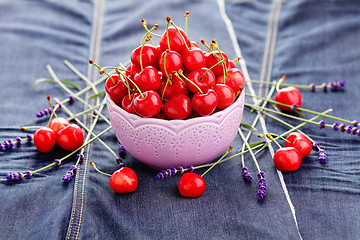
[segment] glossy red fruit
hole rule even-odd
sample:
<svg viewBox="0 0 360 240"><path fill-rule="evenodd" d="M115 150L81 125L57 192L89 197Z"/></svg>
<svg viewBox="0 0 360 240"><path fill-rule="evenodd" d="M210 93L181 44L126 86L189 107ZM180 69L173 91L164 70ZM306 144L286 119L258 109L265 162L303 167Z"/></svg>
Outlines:
<svg viewBox="0 0 360 240"><path fill-rule="evenodd" d="M47 153L51 151L55 145L56 143L56 135L54 131L50 128L46 127L43 127L36 130L33 137L35 146L37 149L39 151L43 153Z"/></svg>
<svg viewBox="0 0 360 240"><path fill-rule="evenodd" d="M204 51L199 48L193 47L188 50L182 52L181 56L182 56L183 64L184 68L188 71L191 71L205 67L205 55Z"/></svg>
<svg viewBox="0 0 360 240"><path fill-rule="evenodd" d="M227 62L226 60L226 65L228 70L233 69L231 68L236 68L236 66L234 62L229 60Z"/></svg>
<svg viewBox="0 0 360 240"><path fill-rule="evenodd" d="M206 53L205 58L206 61L205 66L206 68L210 68L216 64L221 60L225 58L226 59L228 59L227 55L225 53L221 52L222 53L213 51L215 52ZM223 75L224 71L223 68L223 64L218 64L218 65L211 69L216 76L218 76ZM219 57L218 58L214 56L212 55L215 54ZM225 67L226 65L226 60L225 62Z"/></svg>
<svg viewBox="0 0 360 240"><path fill-rule="evenodd" d="M218 97L216 93L213 89L208 89L202 93L199 92L195 94L194 95L191 100L191 106L195 113L196 113L201 116L205 116L209 115L214 112L217 106L218 101Z"/></svg>
<svg viewBox="0 0 360 240"><path fill-rule="evenodd" d="M134 78L135 74L140 72L141 70L138 68L132 63L130 64L129 65L126 70L128 71L126 73L125 71L125 76L129 77L132 81Z"/></svg>
<svg viewBox="0 0 360 240"><path fill-rule="evenodd" d="M291 86L280 89L276 94L275 97L275 101L285 104L291 105L292 106L296 105L296 107L301 107L301 105L302 99L300 90L298 88ZM277 103L277 107L280 109L287 111L291 111L294 110L290 107L285 106L278 104Z"/></svg>
<svg viewBox="0 0 360 240"><path fill-rule="evenodd" d="M157 48L151 45L144 45L143 48L141 46L138 47L132 51L131 56L131 61L137 68L141 70L140 55L140 51L141 53L142 68L143 67L144 68L147 66L154 66L158 60L158 53ZM141 47L142 49L142 51L141 51Z"/></svg>
<svg viewBox="0 0 360 240"><path fill-rule="evenodd" d="M120 106L121 106L121 102L123 97L128 93L128 89L121 79L120 79L118 75L112 75L111 78L108 78L105 84L105 89L114 103ZM114 83L113 81L115 81L115 85Z"/></svg>
<svg viewBox="0 0 360 240"><path fill-rule="evenodd" d="M206 186L205 180L198 174L191 172L187 172L182 175L179 180L178 184L178 188L181 195L185 197L194 198L199 197L205 192Z"/></svg>
<svg viewBox="0 0 360 240"><path fill-rule="evenodd" d="M144 97L140 95L134 98L133 102L134 106L134 109L137 114L143 117L152 117L156 115L160 112L162 104L161 101L160 97L158 93L152 90L150 90L142 93Z"/></svg>
<svg viewBox="0 0 360 240"><path fill-rule="evenodd" d="M152 90L157 91L160 87L161 83L161 79L157 69L155 67L151 66L147 66L140 72L136 74L135 75L133 80L136 85L143 91Z"/></svg>
<svg viewBox="0 0 360 240"><path fill-rule="evenodd" d="M174 72L176 72L180 70L182 68L183 64L181 55L177 52L173 51L169 51L169 52L166 51L162 53L162 54L159 61L159 65L160 69L164 76L170 75ZM165 57L165 61L164 63L164 59Z"/></svg>
<svg viewBox="0 0 360 240"><path fill-rule="evenodd" d="M60 130L69 125L70 125L70 123L67 119L60 117L56 118L54 118L50 121L49 128L51 128L55 133L55 134Z"/></svg>
<svg viewBox="0 0 360 240"><path fill-rule="evenodd" d="M163 96L164 99L168 100L172 97L176 95L182 93L180 94L188 95L189 91L187 87L179 78L175 77L176 78L172 78L167 84L167 80L163 81L162 82L159 91L160 96Z"/></svg>
<svg viewBox="0 0 360 240"><path fill-rule="evenodd" d="M109 181L111 189L118 193L128 193L133 192L137 189L138 183L138 179L134 171L130 168L126 167L122 167L116 171L112 174Z"/></svg>
<svg viewBox="0 0 360 240"><path fill-rule="evenodd" d="M132 93L134 94L124 96L123 100L122 101L121 107L126 111L129 113L135 114L134 106L133 105L133 101L135 97L139 95L139 93Z"/></svg>
<svg viewBox="0 0 360 240"><path fill-rule="evenodd" d="M301 158L303 158L309 155L312 150L312 145L308 138L301 133L299 132L291 132L285 139L289 141L285 141L285 147L289 147L291 146L295 148L300 152L301 156Z"/></svg>
<svg viewBox="0 0 360 240"><path fill-rule="evenodd" d="M241 71L237 68L233 68L228 70L228 74L225 78L225 82L224 79L224 75L219 75L216 80L216 83L226 84L227 85L233 89L235 93L237 93L243 89L245 85L245 82L244 77Z"/></svg>
<svg viewBox="0 0 360 240"><path fill-rule="evenodd" d="M181 32L181 35L179 33L174 27L170 26L168 29L168 33L170 46L170 50L178 52L181 52L187 50L186 45L185 45L188 41L187 37L185 33L182 29L178 27L179 31ZM169 49L167 40L167 36L166 29L165 31L161 37L159 42L160 44L160 48L164 51L168 49ZM181 36L182 35L184 39L183 41L182 37Z"/></svg>
<svg viewBox="0 0 360 240"><path fill-rule="evenodd" d="M288 172L297 170L300 167L301 163L301 155L299 151L296 148L292 147L283 147L285 148L281 148L276 151L273 158L274 164L277 169L281 171Z"/></svg>
<svg viewBox="0 0 360 240"><path fill-rule="evenodd" d="M190 115L191 111L191 104L190 100L186 95L182 94L178 94L169 99L163 106L163 110L166 116L171 119L184 119L188 117Z"/></svg>
<svg viewBox="0 0 360 240"><path fill-rule="evenodd" d="M232 88L224 84L215 84L215 86L213 88L216 93L218 97L218 100L217 109L220 110L224 109L231 105L234 102L235 98L235 93Z"/></svg>
<svg viewBox="0 0 360 240"><path fill-rule="evenodd" d="M195 93L199 92L198 88L193 84L195 84L203 91L205 91L215 85L215 80L216 80L215 76L213 72L207 68L203 68L197 69L190 72L187 77L192 82L187 82L188 87L191 92Z"/></svg>
<svg viewBox="0 0 360 240"><path fill-rule="evenodd" d="M57 133L56 137L56 141L61 148L67 151L71 152L79 148L84 142L84 135L82 130L78 125L74 124L71 124L66 127L62 129Z"/></svg>

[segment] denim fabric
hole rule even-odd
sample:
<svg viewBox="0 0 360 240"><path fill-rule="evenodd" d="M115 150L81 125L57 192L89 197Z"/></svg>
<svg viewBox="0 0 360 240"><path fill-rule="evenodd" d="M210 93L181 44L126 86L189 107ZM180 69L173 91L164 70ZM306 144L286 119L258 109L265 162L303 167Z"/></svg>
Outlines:
<svg viewBox="0 0 360 240"><path fill-rule="evenodd" d="M139 179L138 189L134 193L122 195L114 193L109 187L109 178L98 173L89 165L89 161L94 161L101 170L110 173L117 169L114 156L96 141L86 148L85 158L73 180L64 184L61 179L75 162L74 156L60 165L38 173L33 178L10 183L4 178L7 172L35 170L67 154L59 149L48 154L39 154L32 143L0 153L0 214L4 223L0 225L1 239L215 239L356 239L360 238L359 213L359 137L308 124L301 129L318 142L326 150L328 161L320 165L316 149L304 159L299 170L291 173L282 173L273 168L272 155L277 148L275 144L257 155L261 170L265 172L268 188L265 199L257 202L257 169L249 154L245 155L246 164L255 179L250 183L245 182L241 174L241 159L237 157L219 165L205 175L207 186L205 194L197 199L184 199L177 191L178 175L160 181L154 178L158 171L150 168L127 155L124 162L135 171ZM312 1L308 0L240 1L203 0L171 1L156 0L148 1L52 1L28 0L12 1L0 0L0 120L0 142L30 133L20 131L21 126L48 124L46 118L38 119L34 114L48 106L46 99L47 95L64 99L69 95L56 84L45 82L30 89L37 78L52 78L46 68L48 63L60 79L70 80L82 88L87 85L62 62L68 60L93 82L100 77L98 71L87 63L92 58L102 66L116 65L128 61L132 49L138 46L144 33L140 19L145 18L149 26L159 24L158 34L164 31L168 14L178 26L184 27L184 12L190 11L188 31L191 40L217 40L221 49L231 58L241 55L246 63L241 69L252 78L266 82L276 80L286 73L288 83L307 84L346 80L345 90L327 92L302 90L303 106L320 112L332 107L332 114L350 120L360 120L356 104L360 99L356 83L359 75L360 48L358 42L360 35L360 5L355 1ZM289 129L266 116L249 141L259 141L256 135L263 131L281 133ZM246 90L264 96L270 87L247 82ZM109 131L102 138L116 153L118 144L113 132ZM245 108L243 122L251 124L256 115ZM83 104L77 101L68 106L72 112L83 111ZM240 136L236 136L233 144L235 152L243 145ZM95 130L96 135L108 126L105 121L100 121ZM83 117L86 125L90 126L90 117ZM300 122L285 119L294 126ZM334 120L323 119L332 125ZM253 103L253 99L247 98L246 102ZM58 115L67 116L61 110Z"/></svg>

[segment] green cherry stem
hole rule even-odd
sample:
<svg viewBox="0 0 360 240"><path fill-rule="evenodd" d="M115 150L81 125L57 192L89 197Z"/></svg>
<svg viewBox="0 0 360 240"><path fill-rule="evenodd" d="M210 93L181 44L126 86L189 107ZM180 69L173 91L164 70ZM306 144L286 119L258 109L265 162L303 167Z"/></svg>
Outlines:
<svg viewBox="0 0 360 240"><path fill-rule="evenodd" d="M111 176L113 175L104 172L98 169L95 163L91 161L88 163L98 172L106 176L112 177Z"/></svg>
<svg viewBox="0 0 360 240"><path fill-rule="evenodd" d="M200 87L191 80L189 79L184 75L182 70L181 69L177 72L179 73L174 73L175 76L180 77L176 74L178 74L186 80L188 81L197 88L200 93L203 94L203 92Z"/></svg>
<svg viewBox="0 0 360 240"><path fill-rule="evenodd" d="M110 75L105 71L102 72L102 68L92 60L90 58L89 63L90 64L91 64L98 68L100 70L100 74L105 73L112 81L114 85L116 85L116 81L110 76L112 75Z"/></svg>
<svg viewBox="0 0 360 240"><path fill-rule="evenodd" d="M220 61L215 64L206 70L206 71L200 78L200 79L204 79L202 78L212 69L218 65L223 63L227 60L225 59L220 60L220 58L215 54L213 54L213 56L218 58ZM225 77L224 79L224 85L225 83Z"/></svg>
<svg viewBox="0 0 360 240"><path fill-rule="evenodd" d="M188 51L189 51L189 48L187 42L186 42L184 37L181 33L179 29L171 19L169 16L169 20L170 24L172 24L179 34ZM168 18L167 19L168 21Z"/></svg>
<svg viewBox="0 0 360 240"><path fill-rule="evenodd" d="M189 11L187 11L184 16L185 18L185 34L187 34L187 25L188 21Z"/></svg>
<svg viewBox="0 0 360 240"><path fill-rule="evenodd" d="M217 43L215 39L213 39L211 43L211 46L215 47L218 51L220 54L222 58L223 59L220 59L216 54L216 58L217 56L219 60L221 60L226 59L225 58L223 54L219 48ZM222 64L224 76L224 80L227 75L228 77L228 72L226 66L227 65L223 62Z"/></svg>

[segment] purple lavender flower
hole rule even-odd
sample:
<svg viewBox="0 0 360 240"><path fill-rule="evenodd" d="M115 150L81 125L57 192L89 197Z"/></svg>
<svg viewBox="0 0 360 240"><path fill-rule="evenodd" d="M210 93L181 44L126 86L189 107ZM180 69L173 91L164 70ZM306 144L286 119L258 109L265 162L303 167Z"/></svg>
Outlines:
<svg viewBox="0 0 360 240"><path fill-rule="evenodd" d="M324 92L327 92L327 83L323 83L323 88Z"/></svg>
<svg viewBox="0 0 360 240"><path fill-rule="evenodd" d="M58 159L54 159L55 164L56 162L55 166L59 166L61 163L62 162Z"/></svg>
<svg viewBox="0 0 360 240"><path fill-rule="evenodd" d="M119 147L118 152L120 157L124 158L126 153L125 149L122 144L119 143Z"/></svg>
<svg viewBox="0 0 360 240"><path fill-rule="evenodd" d="M84 155L80 153L78 154L76 154L76 158L79 159L80 164L84 159Z"/></svg>
<svg viewBox="0 0 360 240"><path fill-rule="evenodd" d="M70 95L68 96L69 100L69 102L71 105L74 101L74 97Z"/></svg>
<svg viewBox="0 0 360 240"><path fill-rule="evenodd" d="M247 167L243 167L242 170L244 179L249 182L253 179L253 178L250 172L249 172Z"/></svg>
<svg viewBox="0 0 360 240"><path fill-rule="evenodd" d="M166 169L157 174L155 178L158 179L162 179L178 174L182 174L187 170L192 172L194 170L193 166L188 166L186 170L182 167L181 166L177 168L173 167L168 169Z"/></svg>
<svg viewBox="0 0 360 240"><path fill-rule="evenodd" d="M316 88L316 85L313 83L310 84L311 90L313 92L315 92Z"/></svg>
<svg viewBox="0 0 360 240"><path fill-rule="evenodd" d="M21 180L25 175L21 172L10 172L6 174L6 179L10 181L14 181Z"/></svg>
<svg viewBox="0 0 360 240"><path fill-rule="evenodd" d="M5 149L4 145L1 143L0 144L0 151L4 151Z"/></svg>
<svg viewBox="0 0 360 240"><path fill-rule="evenodd" d="M26 171L25 174L25 175L29 180L32 176L32 172L30 171Z"/></svg>
<svg viewBox="0 0 360 240"><path fill-rule="evenodd" d="M29 134L27 134L26 137L28 142L30 143L32 140L32 136Z"/></svg>
<svg viewBox="0 0 360 240"><path fill-rule="evenodd" d="M346 131L346 132L350 134L352 131L352 127L351 125L347 126Z"/></svg>
<svg viewBox="0 0 360 240"><path fill-rule="evenodd" d="M258 188L257 197L259 201L263 200L266 194L267 186L265 177L265 173L261 171L257 174L258 179L259 177L258 184Z"/></svg>
<svg viewBox="0 0 360 240"><path fill-rule="evenodd" d="M346 126L343 122L340 126L340 128L341 132L345 132L346 130Z"/></svg>
<svg viewBox="0 0 360 240"><path fill-rule="evenodd" d="M296 104L293 104L292 109L293 110L295 111L298 107Z"/></svg>
<svg viewBox="0 0 360 240"><path fill-rule="evenodd" d="M336 131L338 130L339 124L340 123L335 122L333 125L333 130Z"/></svg>
<svg viewBox="0 0 360 240"><path fill-rule="evenodd" d="M359 123L356 119L353 123L353 126L356 127L357 127Z"/></svg>
<svg viewBox="0 0 360 240"><path fill-rule="evenodd" d="M75 174L76 174L77 170L77 167L74 165L73 164L70 168L69 172L68 170L67 172L64 176L63 174L62 180L67 183L68 182L70 182Z"/></svg>
<svg viewBox="0 0 360 240"><path fill-rule="evenodd" d="M326 154L325 150L321 149L318 151L319 158L319 162L321 163L325 163L326 161Z"/></svg>
<svg viewBox="0 0 360 240"><path fill-rule="evenodd" d="M326 128L325 127L325 121L323 120L321 121L320 121L319 125L320 129Z"/></svg>

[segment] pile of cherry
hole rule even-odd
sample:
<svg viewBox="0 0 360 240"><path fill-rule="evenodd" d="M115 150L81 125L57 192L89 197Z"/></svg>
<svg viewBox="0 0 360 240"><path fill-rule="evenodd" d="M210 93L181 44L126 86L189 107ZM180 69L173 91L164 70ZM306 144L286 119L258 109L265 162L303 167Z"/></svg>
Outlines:
<svg viewBox="0 0 360 240"><path fill-rule="evenodd" d="M166 27L165 32L160 36L159 45L148 44L150 37L145 38L141 45L131 52L131 64L125 69L116 68L117 73L108 78L105 85L106 92L114 102L128 112L148 118L152 117L166 119L187 119L193 117L210 115L215 111L225 109L233 103L244 87L244 77L240 70L235 66L234 61L229 60L227 55L219 49L214 39L209 46L202 40L208 51L200 49L198 43L190 40L182 29L174 25L170 18L166 20L174 26Z"/></svg>
<svg viewBox="0 0 360 240"><path fill-rule="evenodd" d="M55 146L57 144L63 149L70 152L77 150L83 144L84 140L84 135L82 129L76 124L71 123L64 118L58 117L52 119L47 127L42 127L36 130L33 138L35 146L37 150L43 153L47 153L51 151Z"/></svg>

